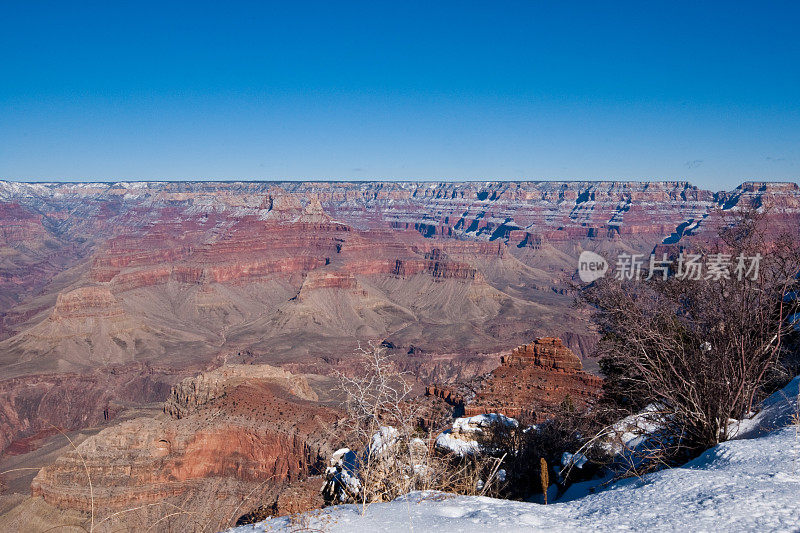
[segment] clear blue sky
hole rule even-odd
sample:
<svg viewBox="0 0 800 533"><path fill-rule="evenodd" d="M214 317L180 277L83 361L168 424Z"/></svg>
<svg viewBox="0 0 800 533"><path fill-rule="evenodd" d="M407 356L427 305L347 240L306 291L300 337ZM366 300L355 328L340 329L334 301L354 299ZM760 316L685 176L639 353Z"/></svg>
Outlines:
<svg viewBox="0 0 800 533"><path fill-rule="evenodd" d="M800 172L800 10L795 2L586 2L315 2L43 2L22 0L0 4L0 178L32 180L205 179L549 179L687 179L703 187L724 190L752 177L796 181Z"/></svg>

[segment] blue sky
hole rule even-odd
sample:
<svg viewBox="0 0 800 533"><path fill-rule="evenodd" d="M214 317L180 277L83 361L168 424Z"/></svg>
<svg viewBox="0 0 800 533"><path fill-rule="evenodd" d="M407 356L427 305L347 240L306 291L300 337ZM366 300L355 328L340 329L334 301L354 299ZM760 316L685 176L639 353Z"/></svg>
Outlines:
<svg viewBox="0 0 800 533"><path fill-rule="evenodd" d="M800 7L793 3L665 2L294 2L43 2L25 1L0 3L0 178L25 180L226 179L684 179L710 189L726 189L752 178L797 181L800 170Z"/></svg>

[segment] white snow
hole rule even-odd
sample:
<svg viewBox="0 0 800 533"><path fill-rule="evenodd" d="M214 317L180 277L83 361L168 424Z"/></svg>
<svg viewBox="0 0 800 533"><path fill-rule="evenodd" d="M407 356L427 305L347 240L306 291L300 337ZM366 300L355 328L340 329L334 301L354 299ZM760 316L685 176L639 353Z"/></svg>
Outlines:
<svg viewBox="0 0 800 533"><path fill-rule="evenodd" d="M493 426L502 425L508 427L517 427L519 423L515 419L496 413L481 414L470 417L457 418L454 422L451 430L447 430L438 435L434 445L439 449L450 452L460 456L471 455L482 451L482 447L478 440Z"/></svg>
<svg viewBox="0 0 800 533"><path fill-rule="evenodd" d="M415 492L391 502L370 505L363 516L359 505L341 505L307 513L302 519L308 530L339 532L381 532L402 533L429 531L475 532L498 531L603 531L620 530L653 531L800 531L800 426L790 425L797 408L799 376L782 391L770 397L756 416L741 424L740 437L714 447L686 465L620 481L594 493L577 498L591 482L575 485L558 501L549 505L430 492ZM281 517L231 530L236 533L291 530L298 523L297 518Z"/></svg>
<svg viewBox="0 0 800 533"><path fill-rule="evenodd" d="M457 455L462 456L472 455L480 451L480 444L475 440L467 440L453 436L451 430L447 430L436 437L435 445L436 447L442 450L448 451Z"/></svg>
<svg viewBox="0 0 800 533"><path fill-rule="evenodd" d="M381 426L376 433L372 436L370 448L373 454L381 454L396 443L398 438L398 430L391 426Z"/></svg>
<svg viewBox="0 0 800 533"><path fill-rule="evenodd" d="M487 414L481 414L469 417L464 417L456 419L453 424L453 427L465 431L469 428L473 427L488 428L498 424L504 425L508 427L517 427L518 423L517 420L498 413L491 413Z"/></svg>
<svg viewBox="0 0 800 533"><path fill-rule="evenodd" d="M734 439L751 438L767 433L772 430L792 424L793 418L800 415L800 376L797 376L785 387L762 402L760 411L751 418L735 422L730 429Z"/></svg>
<svg viewBox="0 0 800 533"><path fill-rule="evenodd" d="M561 459L561 464L562 468L566 468L570 466L573 466L579 469L581 469L589 459L585 455L580 453L572 454L568 452L563 452Z"/></svg>
<svg viewBox="0 0 800 533"><path fill-rule="evenodd" d="M636 446L649 436L654 434L660 429L663 416L661 411L661 407L655 404L649 404L639 413L628 416L613 425L612 429L618 442L616 444L628 448L632 448Z"/></svg>
<svg viewBox="0 0 800 533"><path fill-rule="evenodd" d="M358 460L356 454L348 448L339 448L331 457L326 471L326 475L337 476L340 482L345 485L351 494L358 494L362 485L355 474Z"/></svg>

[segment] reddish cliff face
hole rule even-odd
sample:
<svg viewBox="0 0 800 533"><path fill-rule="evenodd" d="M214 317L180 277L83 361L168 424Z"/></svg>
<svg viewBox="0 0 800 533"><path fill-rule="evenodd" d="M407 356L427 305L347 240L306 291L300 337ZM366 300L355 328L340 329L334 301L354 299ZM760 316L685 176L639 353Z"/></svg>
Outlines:
<svg viewBox="0 0 800 533"><path fill-rule="evenodd" d="M148 229L145 235L119 237L108 244L93 260L91 276L95 282L109 282L116 293L171 282L198 284L218 283L237 284L256 282L275 277L288 279L292 276L336 266L345 272L331 272L330 276L342 280L355 275L388 275L407 277L422 273L438 279L474 280L478 271L468 263L451 258L451 254L497 257L504 253L501 243L486 245L453 244L449 254L446 246L429 243L416 232L356 232L342 223L263 220L244 218L221 235L215 233L213 242L206 242L210 235L203 233L175 233L175 228L156 226Z"/></svg>
<svg viewBox="0 0 800 533"><path fill-rule="evenodd" d="M202 484L236 487L229 496L239 498L240 502L259 486L275 485L304 478L323 462L330 452L324 434L334 427L339 416L336 411L296 395L292 390L302 394L311 393L303 379L276 368L255 366L249 376L245 367L226 367L186 380L175 386L164 409L177 417L143 418L127 421L102 431L39 472L32 484L32 494L60 508L90 510L93 491L95 509L108 510L155 502L170 502L177 498L189 506ZM253 500L241 513L258 506ZM86 470L92 481L91 493Z"/></svg>
<svg viewBox="0 0 800 533"><path fill-rule="evenodd" d="M227 364L214 370L184 379L173 386L163 408L165 413L176 419L184 418L193 413L204 408L213 401L221 401L233 390L240 385L251 383L274 384L285 389L299 399L317 401L318 397L303 377L294 375L288 371L268 365L255 365Z"/></svg>
<svg viewBox="0 0 800 533"><path fill-rule="evenodd" d="M4 221L0 229L0 246L11 246L19 244L34 243L50 236L42 224L43 217L24 208L17 203L2 203L0 206L0 220Z"/></svg>
<svg viewBox="0 0 800 533"><path fill-rule="evenodd" d="M560 338L544 337L535 339L532 343L515 348L510 354L501 358L501 364L507 364L519 366L526 366L530 365L557 372L565 372L574 373L582 370L581 360L563 344Z"/></svg>
<svg viewBox="0 0 800 533"><path fill-rule="evenodd" d="M43 434L92 426L100 426L110 422L123 403L144 403L164 399L175 377L167 373L136 365L132 367L120 367L85 375L67 374L26 376L0 381L0 452L20 441ZM19 449L31 447L23 443Z"/></svg>
<svg viewBox="0 0 800 533"><path fill-rule="evenodd" d="M437 385L426 386L425 393L426 396L433 396L442 399L451 406L458 408L463 408L464 404L464 398L456 391L452 389Z"/></svg>
<svg viewBox="0 0 800 533"><path fill-rule="evenodd" d="M60 293L57 298L55 306L51 315L51 320L56 321L75 319L97 318L102 317L112 319L124 317L124 311L112 293L106 287L84 287L65 293Z"/></svg>
<svg viewBox="0 0 800 533"><path fill-rule="evenodd" d="M78 353L87 343L62 330L24 336L57 306L70 307L69 298L83 299L89 313L125 310L125 348L115 349L110 339L91 338L109 350L109 361L198 357L206 360L220 350L273 345L280 353L266 354L266 362L345 349L344 337L391 338L397 346L443 352L450 346L467 353L490 353L503 347L501 341L521 342L537 331L564 337L581 355L592 346L592 335L564 292L575 272L576 256L584 248L610 254L622 249L647 253L662 242L679 243L716 225L717 213L751 205L771 206L771 217L796 221L800 215L800 192L795 184L746 183L732 192L712 193L683 182L622 183L612 182L339 183L198 183L20 184L0 182L0 220L5 232L0 240L6 262L0 274L1 337L12 337L0 350L17 373L39 373L34 360L53 368L72 368L87 358ZM92 295L68 292L88 286L103 287L115 298L89 305ZM286 338L297 338L299 345L286 346ZM92 353L90 362L105 359Z"/></svg>
<svg viewBox="0 0 800 533"><path fill-rule="evenodd" d="M514 349L508 356L503 356L501 364L486 380L476 396L465 408L466 416L488 413L500 413L510 417L529 416L535 421L547 420L568 397L575 408L582 409L599 397L602 381L599 377L584 372L579 358L558 339L545 337Z"/></svg>

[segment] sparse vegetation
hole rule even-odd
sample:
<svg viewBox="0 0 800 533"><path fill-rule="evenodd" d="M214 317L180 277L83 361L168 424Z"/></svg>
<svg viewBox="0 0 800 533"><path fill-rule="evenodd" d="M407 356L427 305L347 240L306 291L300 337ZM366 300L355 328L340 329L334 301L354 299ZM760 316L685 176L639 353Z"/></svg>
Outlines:
<svg viewBox="0 0 800 533"><path fill-rule="evenodd" d="M364 511L370 503L390 500L413 490L438 490L462 494L498 495L501 487L497 480L502 458L487 456L472 456L460 457L438 454L434 451L435 432L431 429L423 431L417 423L427 418L424 407L411 400L411 387L407 375L395 370L383 347L370 344L368 348L359 348L357 354L362 362L362 372L356 376L340 375L341 388L346 397L345 406L348 416L348 432L344 440L352 449L341 450L339 466L329 469L329 488L326 495L329 501L357 501Z"/></svg>
<svg viewBox="0 0 800 533"><path fill-rule="evenodd" d="M605 461L605 453L597 446L585 447L587 435L597 428L593 416L577 411L570 401L566 400L556 418L537 425L495 424L479 436L480 453L455 454L439 452L434 445L437 432L423 432L416 423L426 418L418 403L411 401L411 391L405 376L395 371L383 348L370 345L369 349L359 349L363 372L358 376L340 376L342 389L345 394L350 432L344 441L349 447L334 454L334 464L329 470L326 498L330 502L358 502L364 511L370 503L390 500L413 490L438 490L457 494L523 498L545 491L550 481L548 465L560 465L563 452L574 452L581 448L596 464ZM594 466L577 469L570 475L558 475L556 479L562 489L574 480L589 477L597 470Z"/></svg>
<svg viewBox="0 0 800 533"><path fill-rule="evenodd" d="M674 277L637 282L602 279L585 291L582 297L597 309L595 319L603 335L599 348L602 370L606 377L604 401L609 422L652 405L653 425L658 426L658 437L648 449L647 463L653 465L683 461L729 438L729 420L745 417L763 396L790 377L782 366L790 352L786 345L794 329L787 318L797 312L798 268L800 264L800 247L789 236L771 236L761 213L747 212L719 232L719 239L702 251L706 254L724 254L732 258L761 256L758 274L739 276L733 271L719 278L681 279Z"/></svg>

